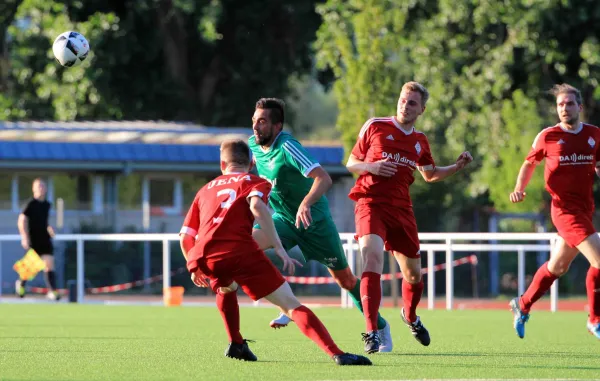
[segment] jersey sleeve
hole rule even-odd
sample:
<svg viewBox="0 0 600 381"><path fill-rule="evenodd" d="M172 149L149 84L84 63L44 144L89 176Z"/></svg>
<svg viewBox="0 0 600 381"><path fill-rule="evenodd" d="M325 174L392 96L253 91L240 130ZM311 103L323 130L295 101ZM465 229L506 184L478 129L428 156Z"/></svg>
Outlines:
<svg viewBox="0 0 600 381"><path fill-rule="evenodd" d="M351 152L354 156L360 160L364 160L366 158L367 152L370 146L370 139L373 128L369 128L373 123L373 119L368 119L365 123L361 128L358 137L357 141Z"/></svg>
<svg viewBox="0 0 600 381"><path fill-rule="evenodd" d="M545 136L542 131L537 135L527 156L525 160L532 164L537 164L541 162L545 158L546 154L545 140Z"/></svg>
<svg viewBox="0 0 600 381"><path fill-rule="evenodd" d="M434 160L432 156L431 149L427 139L423 134L424 138L420 140L418 144L422 145L421 146L421 152L418 160L417 161L417 169L420 171L431 171L435 168L435 164Z"/></svg>
<svg viewBox="0 0 600 381"><path fill-rule="evenodd" d="M282 148L285 153L286 158L289 163L301 172L304 177L308 177L309 173L315 168L320 166L319 162L314 159L306 150L300 143L291 139L286 141L282 144Z"/></svg>
<svg viewBox="0 0 600 381"><path fill-rule="evenodd" d="M32 207L33 200L30 200L23 208L21 212L24 215L29 218L31 217Z"/></svg>
<svg viewBox="0 0 600 381"><path fill-rule="evenodd" d="M268 205L269 201L269 198L272 187L270 183L262 179L261 179L252 184L250 189L246 198L249 203L251 197L260 197L263 202Z"/></svg>
<svg viewBox="0 0 600 381"><path fill-rule="evenodd" d="M182 227L179 234L186 234L191 236L195 238L198 232L200 223L200 213L199 206L200 192L198 192L186 216Z"/></svg>

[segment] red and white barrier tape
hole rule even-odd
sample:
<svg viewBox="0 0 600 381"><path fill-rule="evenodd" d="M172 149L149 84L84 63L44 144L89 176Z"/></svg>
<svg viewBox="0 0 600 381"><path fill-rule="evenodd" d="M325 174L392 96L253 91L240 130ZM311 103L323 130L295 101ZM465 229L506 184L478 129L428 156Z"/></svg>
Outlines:
<svg viewBox="0 0 600 381"><path fill-rule="evenodd" d="M326 276L328 277L306 277L292 276L288 276L284 278L290 283L297 284L332 284L336 282L332 277ZM476 255L471 255L466 257L460 258L452 262L453 266L463 265L469 263L474 264L478 263ZM446 263L434 265L434 271L441 270L446 268ZM383 274L381 280L388 281L392 279L392 274ZM428 272L428 268L423 268L421 271L422 274L426 274ZM401 279L402 275L399 271L396 275L396 279Z"/></svg>
<svg viewBox="0 0 600 381"><path fill-rule="evenodd" d="M108 286L87 288L85 293L93 294L110 293L129 289L146 284L150 284L162 280L163 276L162 274L145 279L116 285ZM50 290L48 288L36 287L32 287L27 290L33 293L46 293ZM187 271L185 267L182 267L178 269L171 271L171 276L178 274L183 273ZM59 289L58 292L62 294L68 294L68 289Z"/></svg>
<svg viewBox="0 0 600 381"><path fill-rule="evenodd" d="M110 293L129 289L146 284L150 284L162 280L163 275L161 274L145 279L116 285L99 287L86 288L86 293L93 294ZM285 279L292 284L334 284L335 280L329 276L310 277L302 276L286 276ZM452 262L453 267L469 263L476 265L478 262L476 254L457 259ZM34 293L48 293L48 288L32 287L27 291ZM187 271L184 266L178 269L171 271L171 276L182 273ZM434 266L434 271L442 270L446 268L446 263L442 263ZM388 281L392 279L392 274L383 274L381 280ZM69 290L63 289L57 290L62 294L67 294ZM422 275L428 273L428 268L423 268L421 271ZM400 280L403 276L399 271L395 277Z"/></svg>

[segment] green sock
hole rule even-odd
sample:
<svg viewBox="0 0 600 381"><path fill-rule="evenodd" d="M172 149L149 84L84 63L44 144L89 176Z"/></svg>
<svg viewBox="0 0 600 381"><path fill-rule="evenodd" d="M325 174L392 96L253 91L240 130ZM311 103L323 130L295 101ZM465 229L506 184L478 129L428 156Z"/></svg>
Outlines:
<svg viewBox="0 0 600 381"><path fill-rule="evenodd" d="M361 301L360 288L360 279L357 279L356 285L355 286L352 290L348 291L353 302L358 309L363 313L363 309ZM378 317L377 326L379 330L384 328L387 324L385 320L378 312Z"/></svg>

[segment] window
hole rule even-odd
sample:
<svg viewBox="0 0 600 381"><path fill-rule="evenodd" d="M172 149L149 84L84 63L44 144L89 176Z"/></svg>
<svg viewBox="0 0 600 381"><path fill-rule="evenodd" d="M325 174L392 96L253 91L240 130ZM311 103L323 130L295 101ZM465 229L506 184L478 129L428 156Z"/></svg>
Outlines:
<svg viewBox="0 0 600 381"><path fill-rule="evenodd" d="M62 198L64 202L64 210L71 210L88 211L92 209L93 185L92 177L90 175L78 174L69 175L68 174L53 175L54 201L55 203L58 198Z"/></svg>
<svg viewBox="0 0 600 381"><path fill-rule="evenodd" d="M12 209L12 181L13 175L6 173L0 173L0 210L9 211Z"/></svg>
<svg viewBox="0 0 600 381"><path fill-rule="evenodd" d="M173 207L175 202L174 190L175 186L175 179L170 179L150 178L150 204L152 207L156 206L161 207Z"/></svg>
<svg viewBox="0 0 600 381"><path fill-rule="evenodd" d="M196 195L200 188L204 186L207 182L207 178L202 176L196 175L184 175L180 178L182 179L183 203L183 207L187 210L193 201Z"/></svg>
<svg viewBox="0 0 600 381"><path fill-rule="evenodd" d="M120 176L118 179L118 203L120 210L141 210L142 208L141 204L142 196L142 177L137 174L131 174L127 176Z"/></svg>

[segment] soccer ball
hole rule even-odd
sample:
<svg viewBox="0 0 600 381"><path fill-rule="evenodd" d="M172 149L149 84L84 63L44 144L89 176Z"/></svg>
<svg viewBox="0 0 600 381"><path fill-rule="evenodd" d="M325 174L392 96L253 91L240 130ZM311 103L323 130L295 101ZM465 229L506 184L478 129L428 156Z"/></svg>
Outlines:
<svg viewBox="0 0 600 381"><path fill-rule="evenodd" d="M53 53L56 59L62 66L69 67L77 66L83 61L85 60L89 52L89 43L83 35L77 32L72 31L68 31L59 35L55 40L53 44Z"/></svg>

